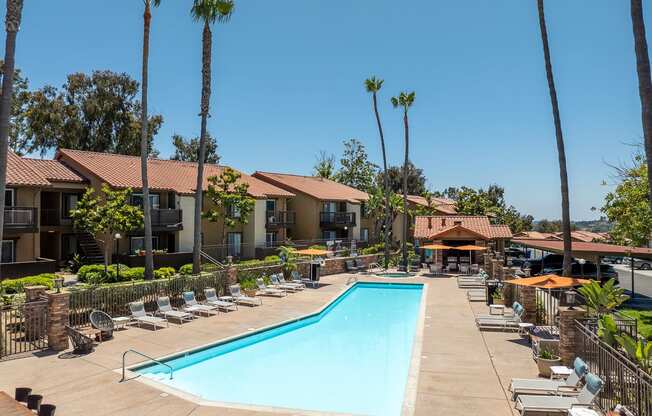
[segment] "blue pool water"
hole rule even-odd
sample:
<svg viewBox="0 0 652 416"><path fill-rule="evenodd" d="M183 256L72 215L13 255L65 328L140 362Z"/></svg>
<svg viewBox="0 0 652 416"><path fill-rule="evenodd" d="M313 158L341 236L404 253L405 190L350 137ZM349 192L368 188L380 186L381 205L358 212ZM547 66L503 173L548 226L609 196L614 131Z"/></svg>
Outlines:
<svg viewBox="0 0 652 416"><path fill-rule="evenodd" d="M147 366L134 371L165 384L208 400L254 405L372 415L399 415L404 397L423 285L357 283L319 314L305 319L166 361L175 369L173 379L169 380L167 368L159 365Z"/></svg>

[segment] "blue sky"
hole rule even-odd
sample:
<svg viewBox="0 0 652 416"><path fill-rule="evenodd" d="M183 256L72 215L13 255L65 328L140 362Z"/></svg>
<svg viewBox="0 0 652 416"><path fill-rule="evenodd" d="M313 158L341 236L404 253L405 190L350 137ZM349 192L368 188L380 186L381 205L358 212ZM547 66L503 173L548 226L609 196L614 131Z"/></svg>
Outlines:
<svg viewBox="0 0 652 416"><path fill-rule="evenodd" d="M508 202L538 218L557 218L560 214L559 178L555 142L537 20L535 0L416 1L362 0L343 2L288 0L281 3L264 0L239 0L231 22L214 28L212 117L208 128L218 139L222 162L249 173L262 170L309 174L320 149L340 154L343 139L357 138L367 145L371 158L380 163L380 150L369 97L362 86L365 78L373 74L386 79L380 100L390 159L396 165L403 157L401 112L392 109L388 98L402 90L416 90L417 98L411 113L411 160L424 169L431 189L465 185L475 187L498 183L506 188ZM610 0L546 0L546 11L566 144L571 191L571 218L590 219L598 216L589 209L602 204L607 187L600 185L612 172L608 165L628 159L631 148L624 143L642 140L640 110L628 3ZM17 63L35 88L47 84L61 86L70 72L110 69L140 78L142 25L142 2L137 0L89 1L32 0L25 2L23 25L18 40ZM167 0L153 12L150 69L150 110L164 115L165 123L155 140L163 156L171 153L170 137L174 132L193 137L199 133L201 26L189 17L189 1ZM645 10L648 26L652 25L650 10Z"/></svg>

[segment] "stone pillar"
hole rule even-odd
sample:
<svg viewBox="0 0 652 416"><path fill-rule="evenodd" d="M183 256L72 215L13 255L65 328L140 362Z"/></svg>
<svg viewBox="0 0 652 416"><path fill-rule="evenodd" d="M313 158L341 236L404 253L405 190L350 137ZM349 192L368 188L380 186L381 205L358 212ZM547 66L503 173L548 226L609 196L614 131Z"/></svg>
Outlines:
<svg viewBox="0 0 652 416"><path fill-rule="evenodd" d="M571 366L575 358L578 354L579 345L575 320L584 318L586 316L586 312L583 308L577 307L571 308L564 306L559 308L559 333L560 337L559 348L559 354L563 364L567 366Z"/></svg>
<svg viewBox="0 0 652 416"><path fill-rule="evenodd" d="M493 272L492 267L491 259L491 255L487 253L483 253L483 268L487 274L491 277Z"/></svg>
<svg viewBox="0 0 652 416"><path fill-rule="evenodd" d="M47 324L47 312L45 309L44 296L48 288L45 286L26 286L24 289L26 298L25 304L23 309L24 317L24 323L25 339L32 341L37 340L45 335Z"/></svg>
<svg viewBox="0 0 652 416"><path fill-rule="evenodd" d="M500 280L502 281L504 277L503 274L503 264L501 260L497 259L492 259L492 277L495 279Z"/></svg>
<svg viewBox="0 0 652 416"><path fill-rule="evenodd" d="M510 306L514 303L514 286L511 284L505 284L503 288L503 296L505 305ZM506 282L515 278L512 269L504 266L503 271L503 281Z"/></svg>
<svg viewBox="0 0 652 416"><path fill-rule="evenodd" d="M26 302L32 302L40 300L44 297L48 288L45 286L24 286L24 290L26 298Z"/></svg>
<svg viewBox="0 0 652 416"><path fill-rule="evenodd" d="M48 323L47 330L49 347L55 351L62 351L68 348L69 344L65 326L69 324L69 294L64 292L59 293L47 293L48 305Z"/></svg>
<svg viewBox="0 0 652 416"><path fill-rule="evenodd" d="M226 267L227 285L232 285L238 283L237 270L231 263Z"/></svg>
<svg viewBox="0 0 652 416"><path fill-rule="evenodd" d="M520 291L520 304L524 307L525 311L522 320L524 322L536 324L536 311L537 307L536 300L536 288L527 286L521 286Z"/></svg>

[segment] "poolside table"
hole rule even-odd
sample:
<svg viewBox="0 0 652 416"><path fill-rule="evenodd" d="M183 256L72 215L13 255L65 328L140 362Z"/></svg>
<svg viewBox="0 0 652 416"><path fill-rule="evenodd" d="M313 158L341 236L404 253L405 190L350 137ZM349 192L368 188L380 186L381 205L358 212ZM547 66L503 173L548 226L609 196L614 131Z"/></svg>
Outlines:
<svg viewBox="0 0 652 416"><path fill-rule="evenodd" d="M600 416L600 414L595 411L595 410L587 408L581 408L577 407L579 408L572 408L568 410L568 415L571 416Z"/></svg>
<svg viewBox="0 0 652 416"><path fill-rule="evenodd" d="M0 391L0 415L7 416L25 416L27 415L34 416L34 413L30 411L27 407L21 404L15 400L9 395L5 391Z"/></svg>
<svg viewBox="0 0 652 416"><path fill-rule="evenodd" d="M565 366L552 366L550 367L551 373L550 378L551 380L558 379L564 379L564 380L569 376L570 376L573 370Z"/></svg>
<svg viewBox="0 0 652 416"><path fill-rule="evenodd" d="M126 329L127 325L131 320L131 318L129 317L113 317L112 320L116 329Z"/></svg>

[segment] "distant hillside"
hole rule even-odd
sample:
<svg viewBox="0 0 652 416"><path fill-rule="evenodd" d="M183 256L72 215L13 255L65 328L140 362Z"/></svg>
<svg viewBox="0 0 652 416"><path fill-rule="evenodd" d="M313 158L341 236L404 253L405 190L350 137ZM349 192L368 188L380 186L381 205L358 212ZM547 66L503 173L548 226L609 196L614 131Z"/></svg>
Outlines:
<svg viewBox="0 0 652 416"><path fill-rule="evenodd" d="M571 230L582 230L596 232L609 232L611 229L611 225L604 217L598 220L582 221L571 221ZM553 220L541 219L543 220L534 221L532 225L534 230L541 232L561 232L561 220Z"/></svg>

